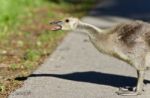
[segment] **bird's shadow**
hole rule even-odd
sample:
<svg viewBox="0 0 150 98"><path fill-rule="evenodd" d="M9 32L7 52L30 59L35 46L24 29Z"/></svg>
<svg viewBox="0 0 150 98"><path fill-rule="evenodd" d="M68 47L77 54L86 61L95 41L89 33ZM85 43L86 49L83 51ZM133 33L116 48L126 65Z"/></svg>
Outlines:
<svg viewBox="0 0 150 98"><path fill-rule="evenodd" d="M76 81L81 82L85 82L97 84L102 85L107 85L115 87L120 87L131 86L135 86L136 84L137 79L134 77L124 76L113 74L98 72L93 71L89 71L87 72L77 72L65 74L32 74L29 76L30 78L41 77L51 77L60 78L62 79ZM27 78L28 77L20 77L16 78L16 80L23 80ZM144 82L145 84L150 83L150 81L148 80L144 80Z"/></svg>

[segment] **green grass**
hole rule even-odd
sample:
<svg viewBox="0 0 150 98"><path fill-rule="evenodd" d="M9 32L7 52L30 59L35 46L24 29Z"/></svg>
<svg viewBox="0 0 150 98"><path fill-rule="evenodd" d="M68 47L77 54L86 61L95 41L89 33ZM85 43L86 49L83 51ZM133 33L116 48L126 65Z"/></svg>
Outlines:
<svg viewBox="0 0 150 98"><path fill-rule="evenodd" d="M36 7L42 4L42 0L34 0L36 1L30 0L0 0L0 5L1 3L0 10L0 14L1 12L0 18L0 22L1 26L5 26L6 24L10 25L13 24L17 24L19 16L22 14L23 14L27 11L29 7Z"/></svg>
<svg viewBox="0 0 150 98"><path fill-rule="evenodd" d="M34 0L36 1L30 0L0 0L0 14L1 12L0 19L0 41L2 38L2 40L8 37L9 36L11 31L16 31L18 25L19 25L23 22L25 22L21 19L22 17L23 16L28 16L33 14L29 11L31 11L31 8L35 8L40 6L44 3L43 0Z"/></svg>
<svg viewBox="0 0 150 98"><path fill-rule="evenodd" d="M1 3L0 10L0 14L1 12L0 19L0 28L1 26L0 32L6 32L8 30L8 26L12 26L14 27L21 24L19 23L21 22L25 22L21 20L20 21L20 17L26 15L30 16L34 15L30 12L32 8L36 8L41 6L44 5L49 6L47 7L52 8L59 7L60 6L65 9L68 10L68 6L71 7L73 8L71 9L77 9L86 10L91 7L91 2L92 4L94 0L84 0L85 2L81 4L76 4L77 7L75 7L74 3L68 2L72 0L33 0L35 1L31 0L0 0L0 5ZM50 12L49 17L56 17L55 12ZM54 2L59 2L59 5L57 4ZM83 11L80 13L84 13ZM76 14L75 12L74 16ZM78 15L80 14L78 13L77 13ZM56 16L59 17L59 16L60 15Z"/></svg>
<svg viewBox="0 0 150 98"><path fill-rule="evenodd" d="M5 86L4 85L0 83L0 92L4 92L5 90Z"/></svg>

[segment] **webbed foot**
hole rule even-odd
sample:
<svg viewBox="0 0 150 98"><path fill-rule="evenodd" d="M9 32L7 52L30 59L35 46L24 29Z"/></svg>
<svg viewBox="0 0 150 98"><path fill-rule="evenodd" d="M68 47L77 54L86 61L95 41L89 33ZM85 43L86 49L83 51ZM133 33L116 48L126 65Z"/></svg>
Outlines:
<svg viewBox="0 0 150 98"><path fill-rule="evenodd" d="M135 90L137 89L134 87L135 88L128 87L124 88L119 88L119 91L115 92L119 95L126 96L134 96L139 95L143 92L139 92Z"/></svg>

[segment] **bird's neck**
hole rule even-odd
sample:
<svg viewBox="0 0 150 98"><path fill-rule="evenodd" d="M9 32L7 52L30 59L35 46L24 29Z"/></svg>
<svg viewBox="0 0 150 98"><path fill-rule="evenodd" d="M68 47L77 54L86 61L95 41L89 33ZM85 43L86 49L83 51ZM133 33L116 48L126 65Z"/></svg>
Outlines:
<svg viewBox="0 0 150 98"><path fill-rule="evenodd" d="M93 44L99 51L104 53L111 54L112 41L110 41L111 39L110 38L111 32L110 34L109 30L105 29L107 30L103 30L90 24L85 23L81 22L80 22L78 26L78 28L79 30L87 32L88 36L89 36L90 40Z"/></svg>
<svg viewBox="0 0 150 98"><path fill-rule="evenodd" d="M77 29L81 31L88 32L86 33L90 36L88 37L92 37L103 34L103 30L97 27L96 27L93 25L86 23L80 21L78 24L77 28L79 28Z"/></svg>

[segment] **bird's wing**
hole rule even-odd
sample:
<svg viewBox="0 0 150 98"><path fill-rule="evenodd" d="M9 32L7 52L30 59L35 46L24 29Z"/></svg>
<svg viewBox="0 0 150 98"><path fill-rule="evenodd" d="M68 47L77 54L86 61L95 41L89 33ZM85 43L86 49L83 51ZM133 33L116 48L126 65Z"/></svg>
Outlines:
<svg viewBox="0 0 150 98"><path fill-rule="evenodd" d="M132 45L134 44L136 39L138 38L141 33L142 27L142 23L138 21L133 21L129 23L125 23L121 24L116 27L116 30L118 37L119 40L127 45L131 46Z"/></svg>

